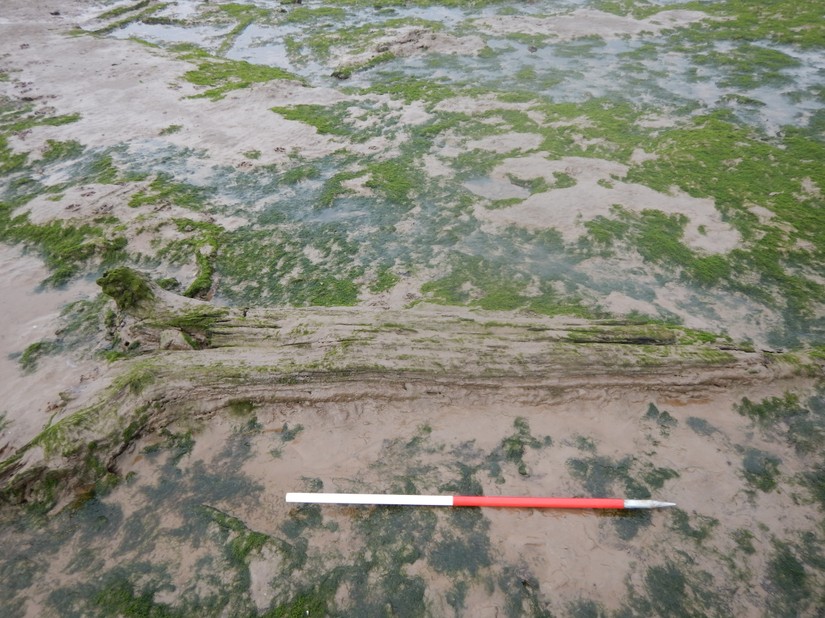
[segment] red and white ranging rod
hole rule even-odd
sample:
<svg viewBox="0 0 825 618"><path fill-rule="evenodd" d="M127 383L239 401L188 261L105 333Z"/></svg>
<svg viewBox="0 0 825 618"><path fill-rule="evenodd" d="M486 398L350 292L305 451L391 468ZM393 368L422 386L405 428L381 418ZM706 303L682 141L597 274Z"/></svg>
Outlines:
<svg viewBox="0 0 825 618"><path fill-rule="evenodd" d="M615 498L573 498L510 496L450 496L428 495L378 494L322 493L305 493L291 492L286 494L286 502L299 503L353 505L392 505L417 506L482 507L537 508L572 509L649 509L671 507L676 503L651 500L638 500Z"/></svg>

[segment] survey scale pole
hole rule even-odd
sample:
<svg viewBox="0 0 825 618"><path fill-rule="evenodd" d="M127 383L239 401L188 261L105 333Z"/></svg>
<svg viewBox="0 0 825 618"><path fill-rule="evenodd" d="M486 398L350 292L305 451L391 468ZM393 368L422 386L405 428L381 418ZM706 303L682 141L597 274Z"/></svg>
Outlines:
<svg viewBox="0 0 825 618"><path fill-rule="evenodd" d="M639 500L615 498L571 498L515 496L451 496L429 495L384 494L328 493L309 493L291 492L286 494L286 502L297 503L348 505L436 506L461 507L535 508L568 509L651 509L673 507L676 503L651 500Z"/></svg>

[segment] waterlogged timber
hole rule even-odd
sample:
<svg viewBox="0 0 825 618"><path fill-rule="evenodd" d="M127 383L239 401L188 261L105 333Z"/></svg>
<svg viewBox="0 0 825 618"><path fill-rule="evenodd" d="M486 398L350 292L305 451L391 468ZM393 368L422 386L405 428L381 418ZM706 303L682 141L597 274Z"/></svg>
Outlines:
<svg viewBox="0 0 825 618"><path fill-rule="evenodd" d="M512 615L576 614L578 606L631 615L655 612L673 586L687 615L753 612L759 607L815 609L823 575L819 548L825 395L812 376L822 373L815 357L765 354L679 327L420 307L403 311L352 309L224 309L166 292L123 268L98 280L122 308L107 335L115 347L140 350L139 357L120 361L120 374L91 405L66 404L32 440L2 462L5 537L18 549L3 559L3 571L16 574L3 602L18 613L101 614L139 607L145 612L281 615L296 608L332 615L362 615L388 607L400 615L464 614L486 608ZM616 495L643 500L665 496L680 505L674 514L485 512L440 513L430 509L298 506L285 503L285 493L294 490L485 495ZM792 583L785 580L786 562L798 571ZM720 595L744 586L749 594Z"/></svg>
<svg viewBox="0 0 825 618"><path fill-rule="evenodd" d="M823 328L825 324L823 24L815 3L669 2L582 0L532 2L198 2L13 2L5 2L0 29L0 229L4 315L0 455L2 539L0 602L9 615L201 615L816 616L825 604ZM287 491L599 496L675 501L679 508L655 513L579 513L300 506L284 503Z"/></svg>

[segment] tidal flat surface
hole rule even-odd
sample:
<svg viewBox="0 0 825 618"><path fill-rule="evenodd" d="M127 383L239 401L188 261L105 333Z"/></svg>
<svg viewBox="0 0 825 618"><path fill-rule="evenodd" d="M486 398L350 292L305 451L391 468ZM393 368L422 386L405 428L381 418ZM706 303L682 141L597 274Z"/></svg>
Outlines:
<svg viewBox="0 0 825 618"><path fill-rule="evenodd" d="M7 0L0 15L0 252L7 322L2 331L0 434L3 556L0 560L0 600L10 615L120 615L818 616L825 606L823 361L825 357L825 29L818 3L719 1L362 2L355 0L286 2ZM582 513L287 506L285 491L318 490L649 497L678 502L678 509L651 513ZM92 284L104 272L131 267L193 311L167 320L159 336L157 315L133 315ZM568 322L549 362L538 353L557 319ZM585 367L602 346L609 361L612 383ZM541 384L517 393L508 376L529 375L546 368ZM164 381L168 398L132 403L152 381ZM229 384L240 394L203 413L204 402ZM273 376L268 393L244 394L259 375ZM202 382L188 379L185 364L205 368ZM383 376L384 390L368 390L366 374ZM273 306L284 314L254 321ZM691 373L699 362L718 373Z"/></svg>
<svg viewBox="0 0 825 618"><path fill-rule="evenodd" d="M425 302L591 316L639 314L780 348L820 342L823 329L822 131L825 75L817 24L796 24L779 9L758 29L736 28L752 14L737 3L488 2L479 4L210 3L105 3L45 25L54 38L56 63L40 64L22 32L4 75L4 239L39 247L61 264L51 281L62 284L113 261L137 265L161 279L176 278L180 291L234 305L404 305ZM71 234L80 247L72 251L51 237ZM60 226L49 235L37 231L45 225ZM591 165L611 172L590 174Z"/></svg>
<svg viewBox="0 0 825 618"><path fill-rule="evenodd" d="M495 393L443 388L437 393L409 383L407 401L385 397L268 406L238 399L209 420L181 422L133 443L117 460L121 484L47 519L35 512L1 529L8 548L0 562L5 582L3 604L12 614L69 615L338 615L643 616L816 615L821 608L823 575L821 463L814 463L825 431L825 398L822 391L772 395L777 386L705 390L650 398L649 392L595 388L586 393L505 401ZM284 493L295 490L398 493L621 496L674 500L678 507L660 511L562 511L296 505L284 503Z"/></svg>

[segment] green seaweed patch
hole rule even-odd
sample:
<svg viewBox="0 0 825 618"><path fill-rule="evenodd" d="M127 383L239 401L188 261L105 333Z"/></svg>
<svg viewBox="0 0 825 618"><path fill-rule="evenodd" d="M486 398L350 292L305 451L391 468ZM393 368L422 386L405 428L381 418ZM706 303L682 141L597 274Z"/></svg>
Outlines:
<svg viewBox="0 0 825 618"><path fill-rule="evenodd" d="M328 208L332 206L337 198L351 193L352 191L344 186L345 182L363 175L361 172L338 172L328 179L325 182L317 201L317 207L322 208Z"/></svg>
<svg viewBox="0 0 825 618"><path fill-rule="evenodd" d="M553 172L554 180L552 188L556 189L560 189L569 188L577 184L575 178L563 172Z"/></svg>
<svg viewBox="0 0 825 618"><path fill-rule="evenodd" d="M746 397L738 404L734 405L735 411L739 414L747 417L757 425L763 428L771 427L781 422L787 422L795 417L808 414L808 410L802 406L798 394L787 392L781 397L770 397L756 403Z"/></svg>
<svg viewBox="0 0 825 618"><path fill-rule="evenodd" d="M655 423L659 430L662 436L669 436L670 430L678 425L678 420L672 416L668 411L660 411L656 405L652 403L650 403L644 417L645 420Z"/></svg>
<svg viewBox="0 0 825 618"><path fill-rule="evenodd" d="M801 477L803 483L811 494L813 498L819 505L821 509L825 511L825 461L813 466L802 474Z"/></svg>
<svg viewBox="0 0 825 618"><path fill-rule="evenodd" d="M514 185L525 189L529 191L531 195L533 194L547 192L550 186L544 177L539 177L528 179L523 179L511 174L507 174L509 181Z"/></svg>
<svg viewBox="0 0 825 618"><path fill-rule="evenodd" d="M320 506L312 504L304 504L291 508L289 517L280 527L281 531L290 539L296 539L304 535L307 529L320 528L323 524L323 514Z"/></svg>
<svg viewBox="0 0 825 618"><path fill-rule="evenodd" d="M84 177L82 177L82 182L93 182L103 184L114 184L124 181L139 181L144 179L140 174L127 174L121 175L111 155L103 153L95 156L88 167L88 171Z"/></svg>
<svg viewBox="0 0 825 618"><path fill-rule="evenodd" d="M305 616L323 616L329 614L342 578L343 569L337 568L325 573L317 585L303 589L287 602L271 609L262 615L266 618L297 618Z"/></svg>
<svg viewBox="0 0 825 618"><path fill-rule="evenodd" d="M281 441L285 443L292 441L304 430L304 426L301 424L296 424L290 427L288 423L284 423L281 429L280 434Z"/></svg>
<svg viewBox="0 0 825 618"><path fill-rule="evenodd" d="M95 30L91 31L93 34L102 35L108 34L125 27L130 24L137 22L147 22L151 16L169 6L171 3L159 3L144 5L141 1L136 4L122 8L123 12L116 15L117 16L127 15L127 16ZM102 14L98 19L102 19L108 13L111 18L111 13L119 9L111 9L113 10ZM139 10L140 12L135 13L133 12ZM130 15L127 13L134 13Z"/></svg>
<svg viewBox="0 0 825 618"><path fill-rule="evenodd" d="M600 618L609 615L603 605L591 599L578 599L567 604L566 609L566 614L572 618Z"/></svg>
<svg viewBox="0 0 825 618"><path fill-rule="evenodd" d="M311 164L298 163L285 171L281 175L281 181L285 184L292 185L309 180L315 179L321 177L321 170L317 165Z"/></svg>
<svg viewBox="0 0 825 618"><path fill-rule="evenodd" d="M644 107L605 98L593 98L581 103L537 103L532 108L545 114L546 120L540 131L544 139L538 150L546 151L554 157L576 156L595 157L625 162L629 162L635 149L641 147L649 150L650 131L640 126L637 121L646 113ZM583 117L587 119L586 125L578 120ZM588 141L581 142L582 137Z"/></svg>
<svg viewBox="0 0 825 618"><path fill-rule="evenodd" d="M303 83L301 78L281 68L255 64L245 61L212 58L199 62L197 68L186 72L183 77L186 81L207 89L197 96L219 101L228 93L234 90L247 88L255 84L263 83L280 80L288 80Z"/></svg>
<svg viewBox="0 0 825 618"><path fill-rule="evenodd" d="M595 440L589 437L581 435L576 435L574 439L573 443L578 450L589 453L596 453L597 447Z"/></svg>
<svg viewBox="0 0 825 618"><path fill-rule="evenodd" d="M733 345L733 340L728 336L723 334L707 331L686 328L682 327L679 340L680 344L686 345L699 343L700 344L713 344L722 342L726 345ZM747 347L747 344L738 346L741 348ZM753 351L751 348L746 351Z"/></svg>
<svg viewBox="0 0 825 618"><path fill-rule="evenodd" d="M694 55L692 60L700 65L709 65L721 70L722 76L717 82L720 87L748 90L763 86L767 84L776 87L786 86L792 79L784 70L800 66L801 61L778 50L748 43L741 43L733 49L722 51L710 51Z"/></svg>
<svg viewBox="0 0 825 618"><path fill-rule="evenodd" d="M690 249L682 240L688 219L684 214L669 215L657 210L647 209L635 214L618 204L612 208L613 219L600 215L584 224L589 233L578 245L585 254L593 253L607 257L612 255L614 246L619 240L636 249L645 261L662 265L680 272L685 280L704 287L711 287L732 281L734 272L730 260L720 255L702 255Z"/></svg>
<svg viewBox="0 0 825 618"><path fill-rule="evenodd" d="M752 531L744 528L738 528L731 533L731 536L735 543L738 549L747 555L751 555L755 554L757 550L753 543L755 537Z"/></svg>
<svg viewBox="0 0 825 618"><path fill-rule="evenodd" d="M60 350L60 346L58 342L51 340L43 340L31 344L24 350L19 359L19 363L23 372L30 373L37 369L38 362L42 357L51 355Z"/></svg>
<svg viewBox="0 0 825 618"><path fill-rule="evenodd" d="M789 392L780 397L770 397L756 403L746 398L734 406L734 410L743 416L747 417L764 432L784 438L801 456L820 452L825 444L825 391L821 387L803 403L798 394Z"/></svg>
<svg viewBox="0 0 825 618"><path fill-rule="evenodd" d="M599 214L598 216L588 221L584 222L584 226L587 231L587 237L596 247L596 252L604 257L608 257L612 255L612 248L615 242L623 239L627 236L630 229L630 223L616 218L609 218ZM586 244L581 247L587 249Z"/></svg>
<svg viewBox="0 0 825 618"><path fill-rule="evenodd" d="M649 0L593 0L592 6L602 11L624 16L631 16L637 19L644 19L655 15L660 12L669 8L668 6Z"/></svg>
<svg viewBox="0 0 825 618"><path fill-rule="evenodd" d="M214 253L206 254L199 252L196 255L196 264L197 270L196 277L184 291L183 295L190 298L206 298L212 290L214 271Z"/></svg>
<svg viewBox="0 0 825 618"><path fill-rule="evenodd" d="M123 259L127 240L121 236L107 236L107 232L100 227L87 224L73 225L60 221L53 221L43 224L34 224L29 221L27 214L12 217L13 205L0 202L0 240L15 244L19 243L35 247L39 250L51 272L45 283L57 286L63 285L78 274L84 265L97 258L103 263L115 263Z"/></svg>
<svg viewBox="0 0 825 618"><path fill-rule="evenodd" d="M373 293L381 293L391 290L400 281L400 277L392 271L390 267L386 266L380 266L373 280L368 289Z"/></svg>
<svg viewBox="0 0 825 618"><path fill-rule="evenodd" d="M777 540L773 540L773 551L766 568L766 584L770 593L767 600L771 615L785 617L799 616L809 607L813 599L814 592L811 588L812 583L810 575L804 564L796 554L790 544Z"/></svg>
<svg viewBox="0 0 825 618"><path fill-rule="evenodd" d="M155 296L148 279L133 269L126 267L118 267L103 274L97 281L103 292L114 300L121 311L128 311L136 308L147 301L153 300Z"/></svg>
<svg viewBox="0 0 825 618"><path fill-rule="evenodd" d="M250 399L232 399L227 403L230 413L235 416L246 416L252 413L256 407L256 405L254 401Z"/></svg>
<svg viewBox="0 0 825 618"><path fill-rule="evenodd" d="M114 328L116 317L114 311L107 307L109 300L105 294L100 294L94 299L83 299L69 303L61 309L59 327L54 331L55 339L51 340L55 345L51 351L57 353L67 351L74 351L87 349L91 346L97 347L106 334L106 330Z"/></svg>
<svg viewBox="0 0 825 618"><path fill-rule="evenodd" d="M359 289L357 284L352 280L328 276L324 276L304 281L304 292L307 304L317 306L352 306L357 305Z"/></svg>
<svg viewBox="0 0 825 618"><path fill-rule="evenodd" d="M773 491L777 486L777 478L779 475L779 467L782 462L780 458L770 453L754 448L748 448L745 452L742 465L744 478L750 485L763 492L767 493Z"/></svg>
<svg viewBox="0 0 825 618"><path fill-rule="evenodd" d="M0 98L0 110L4 112L0 116L0 127L3 131L4 138L8 135L22 132L38 126L61 126L77 122L82 116L78 113L55 116L49 116L36 112L34 106L30 104L3 98Z"/></svg>
<svg viewBox="0 0 825 618"><path fill-rule="evenodd" d="M28 153L22 152L15 152L9 147L7 137L0 134L0 174L6 175L24 170L29 157Z"/></svg>
<svg viewBox="0 0 825 618"><path fill-rule="evenodd" d="M552 437L546 436L542 439L538 439L531 434L529 424L526 419L519 417L514 420L513 426L516 431L511 435L503 439L499 447L491 456L490 460L494 465L491 469L491 473L499 472L496 476L500 476L499 461L509 462L515 465L520 475L529 477L529 471L524 458L528 449L542 449L552 445Z"/></svg>
<svg viewBox="0 0 825 618"><path fill-rule="evenodd" d="M99 588L90 598L91 606L104 613L111 615L134 616L162 616L167 617L182 616L186 613L179 611L167 604L156 602L154 598L157 591L149 585L138 591L134 584L124 575L107 576Z"/></svg>
<svg viewBox="0 0 825 618"><path fill-rule="evenodd" d="M518 618L526 616L537 618L552 618L553 614L548 607L549 603L543 598L540 581L531 573L525 573L524 569L508 565L502 569L498 584L501 590L505 591L505 600L504 611L507 618Z"/></svg>
<svg viewBox="0 0 825 618"><path fill-rule="evenodd" d="M492 565L493 560L489 535L471 535L467 538L447 533L432 547L429 553L429 560L436 572L449 573L466 572L474 577L483 569Z"/></svg>
<svg viewBox="0 0 825 618"><path fill-rule="evenodd" d="M782 308L788 332L804 332L815 323L811 305L825 297L825 287L804 275L805 269L819 268L825 235L825 216L821 209L813 206L815 198L801 189L806 177L821 185L825 182L825 172L813 162L825 157L825 144L813 139L800 130L789 128L782 136L770 139L753 129L737 125L729 110L719 110L710 114L693 118L690 123L661 133L648 148L657 154L657 161L647 161L629 168L627 179L666 193L673 184L695 197L711 197L727 221L741 233L744 243L726 256L696 256L680 242L682 220L660 215L648 219L643 236L636 239L646 259L672 263L683 268L687 276L702 285L721 285L765 304ZM768 223L760 222L750 209L750 204L758 204L774 213L774 219ZM812 244L813 251L800 251L796 245L803 240ZM788 233L777 227L780 223L794 231Z"/></svg>
<svg viewBox="0 0 825 618"><path fill-rule="evenodd" d="M364 184L379 193L393 206L402 208L406 210L413 206L412 200L414 192L422 184L424 176L423 172L411 163L408 157L403 156L392 160L375 162L368 164L366 169L370 177Z"/></svg>
<svg viewBox="0 0 825 618"><path fill-rule="evenodd" d="M683 3L684 8L699 10L719 19L707 20L692 26L682 33L694 40L702 42L709 40L732 41L747 41L755 43L769 42L796 45L806 49L815 49L825 47L825 26L822 22L819 7L814 4L800 4L792 0L773 0L768 4L755 4L746 0L729 0L720 4L695 1ZM626 3L630 0L620 0Z"/></svg>
<svg viewBox="0 0 825 618"><path fill-rule="evenodd" d="M344 19L347 14L343 8L326 6L314 8L301 6L295 6L289 10L285 19L286 23L297 23L306 24L304 23L320 20L332 20L339 21Z"/></svg>
<svg viewBox="0 0 825 618"><path fill-rule="evenodd" d="M216 269L215 265L226 238L225 230L218 225L210 222L198 221L187 218L177 218L173 220L178 231L188 235L183 238L171 241L158 252L158 257L166 257L175 262L189 260L194 253L195 258L196 276L183 292L185 297L207 299L213 290L213 279Z"/></svg>
<svg viewBox="0 0 825 618"><path fill-rule="evenodd" d="M194 446L195 442L191 431L175 433L167 428L162 428L158 435L163 439L144 448L143 452L147 454L154 454L162 451L166 451L170 453L170 462L175 465L184 457L190 454Z"/></svg>
<svg viewBox="0 0 825 618"><path fill-rule="evenodd" d="M471 150L464 149L449 162L455 173L455 178L460 181L469 180L481 177L489 176L492 171L505 160L521 154L519 150L514 150L506 153L484 150L476 148ZM537 183L537 187L542 186Z"/></svg>
<svg viewBox="0 0 825 618"><path fill-rule="evenodd" d="M728 104L735 105L758 108L759 107L766 107L765 103L757 99L743 95L730 93L722 96L719 101L724 104Z"/></svg>
<svg viewBox="0 0 825 618"><path fill-rule="evenodd" d="M356 280L363 275L363 268L353 263L358 251L358 245L347 239L344 231L337 225L322 224L312 227L295 227L289 226L256 230L244 229L233 232L232 241L224 244L217 258L216 267L223 279L222 292L241 302L257 301L272 304L312 305L331 306L338 304L349 305L357 304L359 289ZM324 258L323 268L308 259L304 251L307 246L316 248Z"/></svg>
<svg viewBox="0 0 825 618"><path fill-rule="evenodd" d="M709 573L696 568L689 564L681 564L669 559L664 564L649 566L645 570L641 594L631 587L629 591L629 600L618 615L645 615L670 616L676 618L693 618L697 616L714 616L720 618L731 615L729 604L719 592L715 578Z"/></svg>
<svg viewBox="0 0 825 618"><path fill-rule="evenodd" d="M671 516L668 527L684 537L691 539L700 545L712 535L714 530L719 524L719 520L711 517L695 513L691 516L685 511L679 508L675 508L670 510Z"/></svg>
<svg viewBox="0 0 825 618"><path fill-rule="evenodd" d="M158 368L151 361L138 363L132 365L128 372L118 377L113 384L114 392L127 391L133 395L140 395L147 387L155 382L159 373Z"/></svg>
<svg viewBox="0 0 825 618"><path fill-rule="evenodd" d="M542 315L570 315L592 318L600 315L588 308L577 297L560 295L550 281L538 283L538 294L527 292L529 279L511 266L477 256L459 254L451 257L452 265L450 273L444 277L422 284L421 291L429 301L447 305L467 305L495 311L509 311L519 309L529 310Z"/></svg>
<svg viewBox="0 0 825 618"><path fill-rule="evenodd" d="M272 540L269 535L249 529L243 521L218 509L204 504L200 506L201 513L223 529L229 539L227 550L229 559L236 565L246 565L252 553L260 553L261 549Z"/></svg>
<svg viewBox="0 0 825 618"><path fill-rule="evenodd" d="M339 28L333 22L323 21L315 25L310 36L297 37L293 35L287 42L287 49L294 61L299 62L306 61L310 55L319 61L326 61L338 53L342 52L354 55L371 53L386 54L390 47L379 40L400 29L413 26L434 31L444 27L438 22L409 17L405 18L386 19L378 22L372 21L358 25L349 24ZM312 14L313 9L303 7L292 10L298 14Z"/></svg>
<svg viewBox="0 0 825 618"><path fill-rule="evenodd" d="M365 93L387 95L403 101L407 104L415 102L423 102L426 108L430 109L441 101L458 96L459 92L446 78L442 81L419 78L400 71L396 72L384 71L381 74L381 79L364 90Z"/></svg>
<svg viewBox="0 0 825 618"><path fill-rule="evenodd" d="M354 132L347 122L349 104L340 104L329 106L314 104L301 104L288 107L272 107L272 111L277 113L287 119L304 123L314 127L320 134L341 135L350 135Z"/></svg>
<svg viewBox="0 0 825 618"><path fill-rule="evenodd" d="M708 421L705 419L697 417L687 417L686 422L687 426L697 434L701 436L710 436L720 431Z"/></svg>
<svg viewBox="0 0 825 618"><path fill-rule="evenodd" d="M225 35L216 53L221 56L231 49L238 37L253 23L258 22L266 21L270 14L270 10L249 4L228 3L219 6L220 11L238 21L238 23Z"/></svg>
<svg viewBox="0 0 825 618"><path fill-rule="evenodd" d="M116 18L131 12L137 11L145 8L151 4L153 0L141 0L135 3L116 7L104 12L97 16L97 20L107 20Z"/></svg>
<svg viewBox="0 0 825 618"><path fill-rule="evenodd" d="M183 126L179 124L172 124L162 129L159 133L160 136L165 136L174 134L180 132L183 128Z"/></svg>
<svg viewBox="0 0 825 618"><path fill-rule="evenodd" d="M580 481L589 496L600 497L612 495L614 483L619 483L623 485L629 499L648 499L652 496L647 486L636 479L632 472L636 462L635 458L629 456L615 460L608 457L593 454L589 457L573 458L567 460L567 467L572 477Z"/></svg>
<svg viewBox="0 0 825 618"><path fill-rule="evenodd" d="M63 160L80 158L86 148L76 140L60 141L48 139L43 149L40 163L50 163Z"/></svg>
<svg viewBox="0 0 825 618"><path fill-rule="evenodd" d="M131 196L128 203L130 207L137 208L149 205L170 204L195 211L202 211L211 194L211 190L185 183L175 182L172 176L166 173L159 173L146 189L137 192Z"/></svg>
<svg viewBox="0 0 825 618"><path fill-rule="evenodd" d="M689 263L692 257L692 251L681 241L688 219L685 215L679 214L668 215L658 210L643 210L638 223L638 228L634 243L639 252L645 260L653 262L663 262L680 265L685 265Z"/></svg>
<svg viewBox="0 0 825 618"><path fill-rule="evenodd" d="M176 291L180 289L181 285L177 279L173 277L164 277L166 278L157 279L156 282L159 287L165 290L170 291Z"/></svg>
<svg viewBox="0 0 825 618"><path fill-rule="evenodd" d="M41 446L48 457L57 454L67 457L77 454L86 447L86 441L82 437L85 431L94 428L117 412L103 403L99 403L74 412L47 426L24 447L18 451L18 456L34 446ZM130 370L116 379L108 391L113 395L124 393L137 396L157 378L157 368L150 363L140 363L132 366ZM123 437L121 423L106 435L100 435L95 442L100 448L104 444L119 443ZM89 473L81 465L79 476Z"/></svg>
<svg viewBox="0 0 825 618"><path fill-rule="evenodd" d="M616 531L617 536L622 540L627 541L635 538L642 529L652 524L652 518L650 510L624 509L626 510L600 512L598 516L610 519Z"/></svg>
<svg viewBox="0 0 825 618"><path fill-rule="evenodd" d="M502 199L494 200L485 205L485 207L492 210L499 209L506 209L521 203L524 201L522 198L508 198Z"/></svg>
<svg viewBox="0 0 825 618"><path fill-rule="evenodd" d="M667 481L676 478L680 476L676 470L669 468L652 466L643 473L642 478L647 485L653 489L661 489Z"/></svg>

